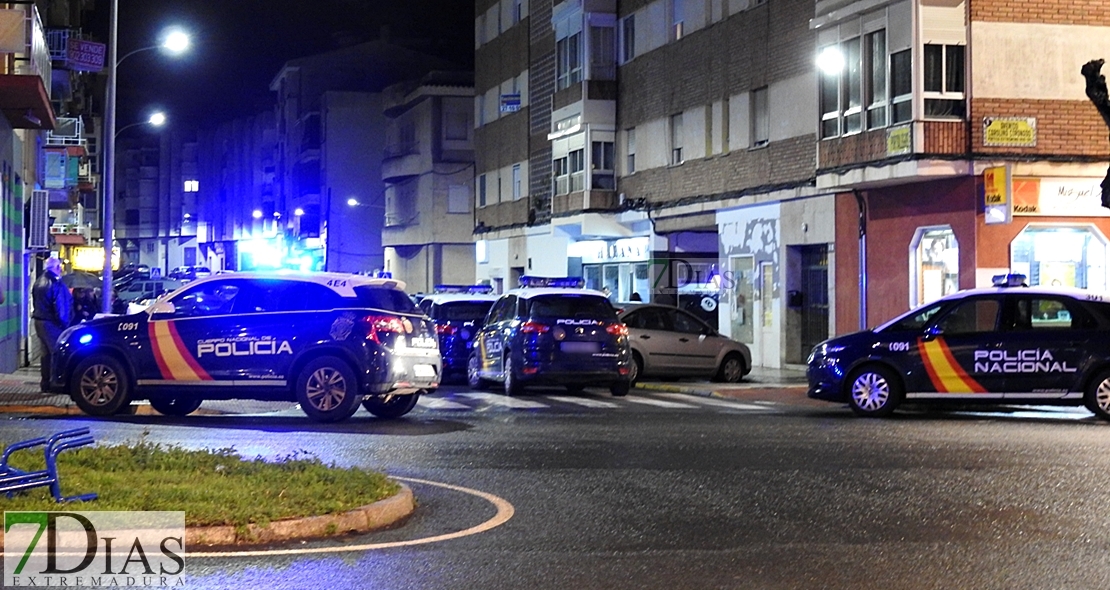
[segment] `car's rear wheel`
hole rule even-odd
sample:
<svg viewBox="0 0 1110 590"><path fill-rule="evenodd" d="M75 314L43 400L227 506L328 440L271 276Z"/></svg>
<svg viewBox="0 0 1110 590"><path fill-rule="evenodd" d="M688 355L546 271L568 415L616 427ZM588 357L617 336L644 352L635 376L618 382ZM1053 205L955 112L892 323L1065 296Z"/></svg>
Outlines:
<svg viewBox="0 0 1110 590"><path fill-rule="evenodd" d="M857 415L869 417L882 417L889 416L901 402L903 394L900 382L891 370L880 365L867 365L853 372L848 380L849 386L849 394L848 399L850 407Z"/></svg>
<svg viewBox="0 0 1110 590"><path fill-rule="evenodd" d="M365 409L378 418L387 419L393 419L398 418L408 413L415 407L420 396L420 392L409 394L388 394L380 396L363 398L362 404Z"/></svg>
<svg viewBox="0 0 1110 590"><path fill-rule="evenodd" d="M512 357L507 350L504 359L504 393L508 396L520 396L523 392L523 386L518 379L513 368Z"/></svg>
<svg viewBox="0 0 1110 590"><path fill-rule="evenodd" d="M172 416L185 416L197 410L201 405L203 400L192 396L163 396L149 399L151 407L163 415Z"/></svg>
<svg viewBox="0 0 1110 590"><path fill-rule="evenodd" d="M610 391L613 396L622 397L627 396L631 388L631 383L627 381L621 381L612 384L610 387Z"/></svg>
<svg viewBox="0 0 1110 590"><path fill-rule="evenodd" d="M719 382L732 383L736 383L741 381L745 372L745 364L741 355L734 352L726 355L722 361L715 376L715 380Z"/></svg>
<svg viewBox="0 0 1110 590"><path fill-rule="evenodd" d="M323 356L310 361L302 370L296 383L296 397L302 409L311 419L320 422L333 422L343 420L351 416L357 409L361 398L355 374L348 364L339 358L331 356Z"/></svg>
<svg viewBox="0 0 1110 590"><path fill-rule="evenodd" d="M643 372L644 362L641 356L638 352L632 351L632 362L630 368L630 376L629 380L630 384L634 386L639 380Z"/></svg>
<svg viewBox="0 0 1110 590"><path fill-rule="evenodd" d="M480 377L481 361L477 352L472 352L468 359L467 372L467 381L468 385L471 389L478 390L488 387L488 381Z"/></svg>
<svg viewBox="0 0 1110 590"><path fill-rule="evenodd" d="M85 414L96 416L110 416L118 413L130 404L130 386L128 377L122 365L112 357L100 354L94 354L81 361L75 369L70 384L70 397Z"/></svg>
<svg viewBox="0 0 1110 590"><path fill-rule="evenodd" d="M1085 407L1101 419L1110 420L1110 370L1103 370L1098 373L1090 382L1084 395L1084 403Z"/></svg>
<svg viewBox="0 0 1110 590"><path fill-rule="evenodd" d="M579 384L569 384L564 386L569 394L579 394L583 392L586 386Z"/></svg>

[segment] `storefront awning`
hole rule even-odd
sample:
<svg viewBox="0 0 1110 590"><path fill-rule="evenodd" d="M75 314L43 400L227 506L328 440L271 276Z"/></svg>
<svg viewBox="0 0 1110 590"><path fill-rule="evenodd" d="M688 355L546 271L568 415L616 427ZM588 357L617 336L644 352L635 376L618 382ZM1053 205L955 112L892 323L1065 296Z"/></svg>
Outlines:
<svg viewBox="0 0 1110 590"><path fill-rule="evenodd" d="M84 245L87 243L85 237L79 234L52 234L57 245Z"/></svg>
<svg viewBox="0 0 1110 590"><path fill-rule="evenodd" d="M56 126L56 118L41 77L36 75L0 75L0 110L8 120L13 128L53 130Z"/></svg>

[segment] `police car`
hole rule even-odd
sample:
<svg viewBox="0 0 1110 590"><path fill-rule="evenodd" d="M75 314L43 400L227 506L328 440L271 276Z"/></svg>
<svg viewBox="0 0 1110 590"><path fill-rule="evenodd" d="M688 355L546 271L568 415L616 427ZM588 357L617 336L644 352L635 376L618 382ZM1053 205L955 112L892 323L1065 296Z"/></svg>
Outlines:
<svg viewBox="0 0 1110 590"><path fill-rule="evenodd" d="M200 278L161 298L140 313L101 318L72 327L61 335L53 364L52 387L68 394L87 415L111 415L134 400L149 399L152 407L165 415L184 415L196 410L204 399L252 399L297 401L308 416L323 423L345 419L357 411L359 402L374 416L393 419L411 411L420 393L439 385L441 367L434 326L415 308L400 281L339 273L237 273Z"/></svg>
<svg viewBox="0 0 1110 590"><path fill-rule="evenodd" d="M560 384L575 392L589 385L608 387L613 395L622 396L629 392L632 362L628 339L628 328L618 319L616 311L603 292L581 288L584 282L581 278L558 279L525 276L521 278L522 287L502 294L494 304L476 337L469 359L467 372L469 385L477 390L492 381L502 383L506 395L519 395L527 384Z"/></svg>
<svg viewBox="0 0 1110 590"><path fill-rule="evenodd" d="M432 294L424 296L417 305L434 323L438 337L444 377L458 376L465 377L472 343L475 335L491 307L499 296L492 294L492 287L488 285L462 286L457 285L437 285Z"/></svg>
<svg viewBox="0 0 1110 590"><path fill-rule="evenodd" d="M809 397L848 404L857 415L886 417L904 401L1052 405L1083 405L1101 418L1110 420L1110 294L1074 289L1026 287L1023 275L995 276L995 287L962 291L910 311L874 329L828 340L815 347L808 359Z"/></svg>

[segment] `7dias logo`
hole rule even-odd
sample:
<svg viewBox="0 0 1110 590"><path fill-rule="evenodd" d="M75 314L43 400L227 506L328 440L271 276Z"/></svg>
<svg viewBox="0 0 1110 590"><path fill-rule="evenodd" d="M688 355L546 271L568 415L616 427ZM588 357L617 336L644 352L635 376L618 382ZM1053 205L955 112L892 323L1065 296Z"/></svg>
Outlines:
<svg viewBox="0 0 1110 590"><path fill-rule="evenodd" d="M4 512L4 587L81 586L142 587L184 587L185 512L79 512L47 511L43 512Z"/></svg>

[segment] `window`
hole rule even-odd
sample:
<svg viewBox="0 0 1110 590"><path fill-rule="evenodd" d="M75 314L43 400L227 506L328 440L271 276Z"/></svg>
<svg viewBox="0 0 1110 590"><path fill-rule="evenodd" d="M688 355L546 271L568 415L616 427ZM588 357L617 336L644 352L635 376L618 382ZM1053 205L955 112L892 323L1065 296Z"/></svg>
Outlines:
<svg viewBox="0 0 1110 590"><path fill-rule="evenodd" d="M960 45L948 45L926 44L924 48L924 95L925 117L964 118L965 114L964 89L964 47Z"/></svg>
<svg viewBox="0 0 1110 590"><path fill-rule="evenodd" d="M869 65L864 74L864 100L867 110L867 129L881 128L887 126L887 105L886 46L885 31L881 30L866 35L864 46L864 63Z"/></svg>
<svg viewBox="0 0 1110 590"><path fill-rule="evenodd" d="M468 139L469 135L469 118L465 112L447 112L445 115L445 139L453 141L464 141Z"/></svg>
<svg viewBox="0 0 1110 590"><path fill-rule="evenodd" d="M579 149L570 152L568 155L570 179L570 192L580 191L584 190L585 184L585 177L584 149Z"/></svg>
<svg viewBox="0 0 1110 590"><path fill-rule="evenodd" d="M1050 330L1096 328L1098 323L1080 309L1073 309L1066 301L1056 298L1038 296L1020 298L1015 301L1012 309L1011 318L1006 322L1005 327L1010 330Z"/></svg>
<svg viewBox="0 0 1110 590"><path fill-rule="evenodd" d="M844 79L841 88L841 98L840 102L843 119L843 134L859 133L862 129L862 86L860 38L853 38L842 43L842 51L845 58Z"/></svg>
<svg viewBox="0 0 1110 590"><path fill-rule="evenodd" d="M767 145L769 141L769 118L768 89L765 87L752 91L751 103L752 107L752 113L751 117L752 125L752 147L759 147Z"/></svg>
<svg viewBox="0 0 1110 590"><path fill-rule="evenodd" d="M552 176L554 180L554 194L559 195L569 193L568 162L567 157L553 159L552 168Z"/></svg>
<svg viewBox="0 0 1110 590"><path fill-rule="evenodd" d="M187 193L194 193L199 191L199 180L185 180L183 186L183 191Z"/></svg>
<svg viewBox="0 0 1110 590"><path fill-rule="evenodd" d="M684 161L683 156L683 115L680 113L671 116L670 123L671 157L671 164L674 165L680 164Z"/></svg>
<svg viewBox="0 0 1110 590"><path fill-rule="evenodd" d="M477 124L479 127L485 124L485 94L479 94L475 97L476 101L476 114Z"/></svg>
<svg viewBox="0 0 1110 590"><path fill-rule="evenodd" d="M831 67L821 67L820 71L819 86L819 107L821 115L821 138L836 137L840 135L839 83L840 77L838 71ZM823 56L830 52L836 52L835 48L829 47L818 52Z"/></svg>
<svg viewBox="0 0 1110 590"><path fill-rule="evenodd" d="M616 80L616 55L615 28L611 26L599 26L591 25L589 29L590 33L590 66L589 79L596 80Z"/></svg>
<svg viewBox="0 0 1110 590"><path fill-rule="evenodd" d="M517 200L521 198L523 194L522 190L521 167L518 163L512 166L512 199Z"/></svg>
<svg viewBox="0 0 1110 590"><path fill-rule="evenodd" d="M512 24L517 24L522 20L523 16L523 9L522 4L523 0L512 0Z"/></svg>
<svg viewBox="0 0 1110 590"><path fill-rule="evenodd" d="M636 170L635 160L636 158L636 133L635 128L626 129L626 150L627 154L626 165L626 174L633 174Z"/></svg>
<svg viewBox="0 0 1110 590"><path fill-rule="evenodd" d="M1108 240L1097 227L1084 225L1038 225L1030 224L1018 234L1010 244L1010 271L1026 275L1029 285L1059 286L1104 291L1108 285L1106 264L1108 252Z"/></svg>
<svg viewBox="0 0 1110 590"><path fill-rule="evenodd" d="M635 14L626 17L622 20L621 37L621 56L620 54L621 63L626 63L635 57Z"/></svg>
<svg viewBox="0 0 1110 590"><path fill-rule="evenodd" d="M671 0L672 14L671 24L672 30L672 39L677 40L681 39L683 37L684 29L684 0Z"/></svg>
<svg viewBox="0 0 1110 590"><path fill-rule="evenodd" d="M614 142L596 141L592 143L591 164L591 188L603 190L615 190L614 166Z"/></svg>
<svg viewBox="0 0 1110 590"><path fill-rule="evenodd" d="M469 209L468 202L469 192L466 186L460 185L451 185L448 189L447 213L452 214L462 214L469 213Z"/></svg>
<svg viewBox="0 0 1110 590"><path fill-rule="evenodd" d="M912 70L911 51L907 49L890 55L890 91L892 107L891 124L896 124L910 121L912 117Z"/></svg>
<svg viewBox="0 0 1110 590"><path fill-rule="evenodd" d="M954 232L950 227L919 228L911 245L911 255L915 269L911 277L915 284L911 292L911 307L934 301L942 297L956 292L959 287L959 248Z"/></svg>
<svg viewBox="0 0 1110 590"><path fill-rule="evenodd" d="M727 154L730 150L730 97L725 97L722 103L721 122L722 131L721 138L721 152Z"/></svg>
<svg viewBox="0 0 1110 590"><path fill-rule="evenodd" d="M981 333L995 331L1001 306L998 298L993 297L989 298L973 298L958 303L955 308L938 322L937 326L944 335L952 335Z"/></svg>
<svg viewBox="0 0 1110 590"><path fill-rule="evenodd" d="M582 77L581 50L581 34L577 32L569 36L558 40L556 50L556 76L557 90L562 90L580 82Z"/></svg>
<svg viewBox="0 0 1110 590"><path fill-rule="evenodd" d="M486 206L487 202L487 176L484 174L479 176L478 206L482 207Z"/></svg>

